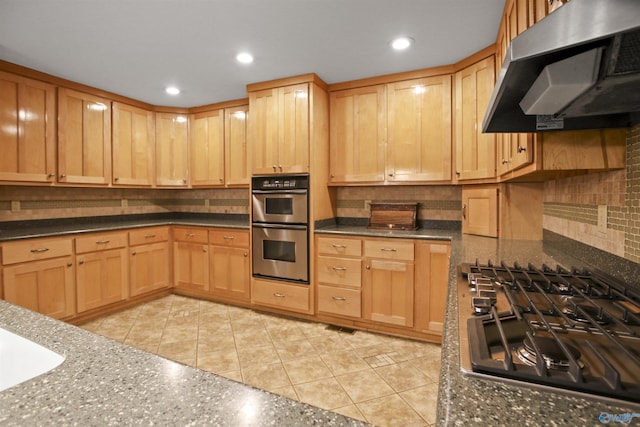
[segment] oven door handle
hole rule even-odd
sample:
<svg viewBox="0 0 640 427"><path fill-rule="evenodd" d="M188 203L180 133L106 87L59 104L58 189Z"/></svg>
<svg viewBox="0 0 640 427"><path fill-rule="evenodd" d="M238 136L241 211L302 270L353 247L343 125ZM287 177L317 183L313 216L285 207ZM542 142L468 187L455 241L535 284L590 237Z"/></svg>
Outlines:
<svg viewBox="0 0 640 427"><path fill-rule="evenodd" d="M304 189L301 189L297 190L293 189L291 190L252 190L253 195L254 194L303 194L307 195L308 191Z"/></svg>
<svg viewBox="0 0 640 427"><path fill-rule="evenodd" d="M251 225L255 228L278 229L282 229L303 230L307 230L308 227L306 225L290 224L284 224L262 223L254 223Z"/></svg>

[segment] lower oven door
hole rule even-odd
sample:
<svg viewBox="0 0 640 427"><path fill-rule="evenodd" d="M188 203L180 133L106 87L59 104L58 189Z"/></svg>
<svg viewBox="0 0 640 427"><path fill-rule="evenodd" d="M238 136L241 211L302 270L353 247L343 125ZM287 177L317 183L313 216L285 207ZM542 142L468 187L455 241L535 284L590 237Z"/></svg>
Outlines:
<svg viewBox="0 0 640 427"><path fill-rule="evenodd" d="M253 224L252 230L253 236L253 275L295 281L309 283L308 252L308 227L301 225L267 224Z"/></svg>

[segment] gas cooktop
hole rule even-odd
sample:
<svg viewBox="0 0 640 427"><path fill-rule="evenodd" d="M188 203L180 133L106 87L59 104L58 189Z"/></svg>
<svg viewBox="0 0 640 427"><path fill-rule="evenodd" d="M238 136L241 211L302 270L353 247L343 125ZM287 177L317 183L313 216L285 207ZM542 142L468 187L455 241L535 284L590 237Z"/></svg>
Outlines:
<svg viewBox="0 0 640 427"><path fill-rule="evenodd" d="M490 378L495 377L571 393L584 393L636 404L640 402L640 293L621 282L600 272L572 269L514 265L486 263L481 264L461 264L458 287L462 370L468 373Z"/></svg>

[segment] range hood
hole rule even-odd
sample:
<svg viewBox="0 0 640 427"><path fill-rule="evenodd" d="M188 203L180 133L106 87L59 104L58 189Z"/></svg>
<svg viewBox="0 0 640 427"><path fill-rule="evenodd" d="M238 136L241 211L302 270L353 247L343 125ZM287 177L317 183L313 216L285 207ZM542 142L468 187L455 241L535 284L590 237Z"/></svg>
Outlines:
<svg viewBox="0 0 640 427"><path fill-rule="evenodd" d="M640 0L571 0L512 40L507 52L483 122L483 132L532 132L550 130L565 130L627 127L640 121Z"/></svg>

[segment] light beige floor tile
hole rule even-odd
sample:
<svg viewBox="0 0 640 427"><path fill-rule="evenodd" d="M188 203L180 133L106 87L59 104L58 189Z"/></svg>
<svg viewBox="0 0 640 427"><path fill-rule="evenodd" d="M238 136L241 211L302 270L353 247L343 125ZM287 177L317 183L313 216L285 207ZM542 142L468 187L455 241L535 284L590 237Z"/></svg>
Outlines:
<svg viewBox="0 0 640 427"><path fill-rule="evenodd" d="M269 391L279 389L286 386L291 386L289 379L281 363L275 363L275 364L256 366L242 369L243 382L250 385Z"/></svg>
<svg viewBox="0 0 640 427"><path fill-rule="evenodd" d="M233 337L233 334L230 323L218 323L202 324L202 321L198 327L198 331L199 339L211 340L215 340L219 336L228 336Z"/></svg>
<svg viewBox="0 0 640 427"><path fill-rule="evenodd" d="M293 385L297 384L309 382L333 376L330 370L324 363L320 357L321 356L316 356L301 358L283 362L283 365Z"/></svg>
<svg viewBox="0 0 640 427"><path fill-rule="evenodd" d="M230 319L231 326L234 333L241 333L254 330L259 330L264 329L264 323L262 319L255 317L242 317Z"/></svg>
<svg viewBox="0 0 640 427"><path fill-rule="evenodd" d="M267 325L267 330L273 342L282 342L295 341L299 340L306 339L306 336L299 327L291 325L282 326L280 325Z"/></svg>
<svg viewBox="0 0 640 427"><path fill-rule="evenodd" d="M405 401L396 394L391 395L356 404L369 423L380 426L391 427L418 427L429 426Z"/></svg>
<svg viewBox="0 0 640 427"><path fill-rule="evenodd" d="M427 384L432 381L425 375L408 362L403 362L401 363L395 364L377 368L374 370L397 392L399 392L419 387Z"/></svg>
<svg viewBox="0 0 640 427"><path fill-rule="evenodd" d="M199 314L199 323L201 327L203 326L205 327L210 325L214 325L222 323L229 324L230 326L230 320L228 316L228 313L216 310L211 310L207 311L201 311Z"/></svg>
<svg viewBox="0 0 640 427"><path fill-rule="evenodd" d="M197 340L191 340L187 341L173 342L164 343L166 342L161 342L158 348L158 354L169 359L173 360L192 366L196 366Z"/></svg>
<svg viewBox="0 0 640 427"><path fill-rule="evenodd" d="M279 355L281 360L284 361L306 357L312 356L317 354L307 339L302 339L302 340L282 342L274 342L274 346Z"/></svg>
<svg viewBox="0 0 640 427"><path fill-rule="evenodd" d="M241 348L237 349L240 365L242 369L270 364L278 363L281 361L272 343L261 347Z"/></svg>
<svg viewBox="0 0 640 427"><path fill-rule="evenodd" d="M98 331L102 323L103 319L104 318L98 318L85 323L79 326L82 328L91 332L98 333L97 331Z"/></svg>
<svg viewBox="0 0 640 427"><path fill-rule="evenodd" d="M242 374L240 370L234 370L236 371L231 371L216 373L216 374L232 380L236 381L240 383L243 383Z"/></svg>
<svg viewBox="0 0 640 427"><path fill-rule="evenodd" d="M208 352L229 351L231 350L236 351L235 341L233 335L221 335L217 337L208 338L199 333L198 338L198 352Z"/></svg>
<svg viewBox="0 0 640 427"><path fill-rule="evenodd" d="M369 347L376 345L386 344L389 342L382 335L361 331L356 331L354 334L342 333L339 335L353 348Z"/></svg>
<svg viewBox="0 0 640 427"><path fill-rule="evenodd" d="M273 389L272 392L282 396L284 396L290 399L295 400L299 400L299 398L293 386L285 386L285 387Z"/></svg>
<svg viewBox="0 0 640 427"><path fill-rule="evenodd" d="M163 343L178 342L197 340L198 336L198 330L197 325L186 325L188 326L174 327L167 327L163 330L162 341Z"/></svg>
<svg viewBox="0 0 640 427"><path fill-rule="evenodd" d="M321 355L322 359L335 376L367 369L370 369L369 365L353 350L349 350L345 351L332 353L326 353Z"/></svg>
<svg viewBox="0 0 640 427"><path fill-rule="evenodd" d="M99 334L120 342L123 342L129 332L131 325L129 324L123 324L119 322L111 323L103 322L97 332Z"/></svg>
<svg viewBox="0 0 640 427"><path fill-rule="evenodd" d="M307 338L310 338L326 336L331 336L336 335L336 332L328 329L326 324L310 322L304 322L299 325L300 328Z"/></svg>
<svg viewBox="0 0 640 427"><path fill-rule="evenodd" d="M437 407L438 383L430 383L428 385L400 393L400 396L423 418L430 424L436 424Z"/></svg>
<svg viewBox="0 0 640 427"><path fill-rule="evenodd" d="M430 378L431 382L438 382L440 377L441 363L440 355L435 356L425 356L410 360L409 361L413 366L419 370L428 377Z"/></svg>
<svg viewBox="0 0 640 427"><path fill-rule="evenodd" d="M210 372L219 373L237 370L239 370L240 366L238 356L235 350L226 350L214 352L200 352L200 346L198 346L197 357L197 367Z"/></svg>
<svg viewBox="0 0 640 427"><path fill-rule="evenodd" d="M261 346L268 345L272 345L271 339L269 335L264 327L256 327L252 328L244 329L239 332L234 332L234 338L238 349L248 349Z"/></svg>
<svg viewBox="0 0 640 427"><path fill-rule="evenodd" d="M351 347L342 337L337 334L332 334L334 335L329 335L309 338L309 341L316 351L320 354L331 353L343 351L351 349Z"/></svg>
<svg viewBox="0 0 640 427"><path fill-rule="evenodd" d="M353 401L356 403L389 395L395 392L377 373L372 370L364 370L335 377Z"/></svg>
<svg viewBox="0 0 640 427"><path fill-rule="evenodd" d="M134 325L129 332L124 342L129 345L142 348L142 347L149 348L157 347L160 344L163 332L161 328L154 329L141 327L137 325Z"/></svg>
<svg viewBox="0 0 640 427"><path fill-rule="evenodd" d="M364 347L360 347L353 350L356 354L364 359L366 358L389 353L394 351L390 345L386 344L380 344L371 346Z"/></svg>
<svg viewBox="0 0 640 427"><path fill-rule="evenodd" d="M343 407L337 408L332 409L332 411L337 413L348 417L366 422L367 420L355 404L351 404Z"/></svg>
<svg viewBox="0 0 640 427"><path fill-rule="evenodd" d="M334 408L339 408L344 407L353 403L347 394L335 378L328 378L302 384L294 385L295 390L302 401L321 408L330 410Z"/></svg>

